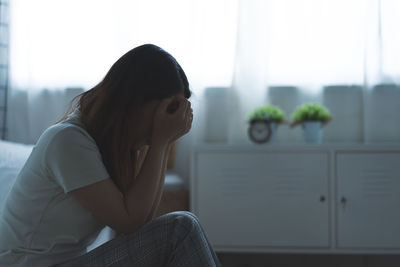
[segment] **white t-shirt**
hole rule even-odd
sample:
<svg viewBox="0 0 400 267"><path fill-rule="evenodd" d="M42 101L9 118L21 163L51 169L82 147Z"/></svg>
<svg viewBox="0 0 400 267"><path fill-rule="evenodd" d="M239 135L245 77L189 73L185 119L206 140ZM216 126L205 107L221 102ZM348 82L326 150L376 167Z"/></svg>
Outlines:
<svg viewBox="0 0 400 267"><path fill-rule="evenodd" d="M0 220L0 266L51 266L86 253L86 247L93 241L104 226L73 197L68 193L69 191L107 179L109 175L102 161L101 155L95 141L82 127L79 117L80 112L76 111L69 116L67 120L50 127L42 134L18 176L7 198Z"/></svg>

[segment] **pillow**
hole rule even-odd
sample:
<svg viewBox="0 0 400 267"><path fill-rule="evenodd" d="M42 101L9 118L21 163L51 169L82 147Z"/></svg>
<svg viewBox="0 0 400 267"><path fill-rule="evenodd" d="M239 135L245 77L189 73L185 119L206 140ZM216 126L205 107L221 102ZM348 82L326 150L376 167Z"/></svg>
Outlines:
<svg viewBox="0 0 400 267"><path fill-rule="evenodd" d="M6 141L0 140L0 214L2 211L3 205L7 195L11 188L19 172L25 163L31 152L34 145L27 145Z"/></svg>

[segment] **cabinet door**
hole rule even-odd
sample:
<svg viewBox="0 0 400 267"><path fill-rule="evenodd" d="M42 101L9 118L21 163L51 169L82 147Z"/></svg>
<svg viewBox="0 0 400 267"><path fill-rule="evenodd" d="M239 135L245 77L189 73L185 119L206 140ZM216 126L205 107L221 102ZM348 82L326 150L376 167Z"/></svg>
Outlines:
<svg viewBox="0 0 400 267"><path fill-rule="evenodd" d="M211 241L217 247L241 246L252 247L268 246L273 247L325 247L329 246L328 163L328 154L312 152L308 153L261 152L226 152L204 152L196 154L195 159L194 181L195 197L194 210L199 217Z"/></svg>
<svg viewBox="0 0 400 267"><path fill-rule="evenodd" d="M337 153L337 185L338 189L337 202L338 224L338 246L344 248L400 248L400 213L399 209L400 197L400 153Z"/></svg>

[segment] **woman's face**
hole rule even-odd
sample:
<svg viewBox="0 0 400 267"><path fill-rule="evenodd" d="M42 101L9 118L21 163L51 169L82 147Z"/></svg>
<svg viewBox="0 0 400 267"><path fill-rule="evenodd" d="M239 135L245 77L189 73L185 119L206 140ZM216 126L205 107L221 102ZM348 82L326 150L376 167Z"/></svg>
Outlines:
<svg viewBox="0 0 400 267"><path fill-rule="evenodd" d="M135 118L134 120L136 124L132 125L131 132L133 136L132 145L131 147L137 149L145 145L149 145L152 132L153 118L156 110L161 100L153 100L144 104L140 110L135 114ZM183 92L175 95L178 96L184 96Z"/></svg>

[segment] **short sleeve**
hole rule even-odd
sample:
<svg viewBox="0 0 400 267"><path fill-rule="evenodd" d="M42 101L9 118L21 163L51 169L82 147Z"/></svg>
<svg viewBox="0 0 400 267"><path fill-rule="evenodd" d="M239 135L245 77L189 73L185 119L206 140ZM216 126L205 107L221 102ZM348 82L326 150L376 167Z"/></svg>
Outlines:
<svg viewBox="0 0 400 267"><path fill-rule="evenodd" d="M109 175L102 161L102 158L98 148L95 142L84 130L77 127L66 127L57 132L49 143L45 153L45 161L51 177L58 184L62 187L65 193L103 180L109 178Z"/></svg>

